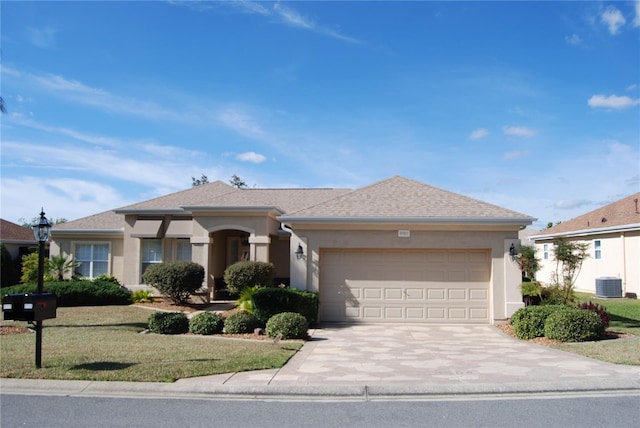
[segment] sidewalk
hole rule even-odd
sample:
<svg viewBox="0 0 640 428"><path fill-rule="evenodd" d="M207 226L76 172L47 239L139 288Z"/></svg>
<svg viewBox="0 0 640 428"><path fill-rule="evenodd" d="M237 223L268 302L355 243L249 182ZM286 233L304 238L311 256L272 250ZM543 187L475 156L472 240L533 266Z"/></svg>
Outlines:
<svg viewBox="0 0 640 428"><path fill-rule="evenodd" d="M360 325L344 327L328 327L311 331L312 339L281 369L224 374L179 380L174 383L143 383L1 379L0 386L1 393L35 394L164 397L335 399L361 400L471 395L626 391L640 395L640 367L616 365L591 359L514 339L493 326L450 325L446 326L413 325Z"/></svg>

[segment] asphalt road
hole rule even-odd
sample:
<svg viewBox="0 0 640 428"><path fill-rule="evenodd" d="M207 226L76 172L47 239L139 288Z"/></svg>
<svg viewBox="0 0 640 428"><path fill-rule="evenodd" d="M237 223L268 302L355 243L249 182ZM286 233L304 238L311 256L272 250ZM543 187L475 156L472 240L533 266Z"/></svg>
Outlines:
<svg viewBox="0 0 640 428"><path fill-rule="evenodd" d="M52 428L95 427L235 427L239 428L340 427L394 428L399 427L564 427L636 427L640 417L640 395L616 394L607 395L563 396L534 396L416 400L412 401L288 401L118 398L27 395L1 395L0 425L4 428L28 426Z"/></svg>

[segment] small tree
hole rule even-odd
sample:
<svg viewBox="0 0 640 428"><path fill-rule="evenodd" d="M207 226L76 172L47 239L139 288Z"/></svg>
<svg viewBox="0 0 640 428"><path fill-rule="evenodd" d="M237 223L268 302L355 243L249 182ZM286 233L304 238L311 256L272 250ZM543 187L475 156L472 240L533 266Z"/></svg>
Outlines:
<svg viewBox="0 0 640 428"><path fill-rule="evenodd" d="M72 255L68 256L68 257L61 254L51 257L47 262L47 270L48 274L56 277L57 281L62 281L65 279L65 275L70 273L73 278L75 269L81 265L81 263L76 261Z"/></svg>
<svg viewBox="0 0 640 428"><path fill-rule="evenodd" d="M240 177L235 174L233 174L229 182L232 186L237 188L240 189L245 188L248 186L247 185Z"/></svg>
<svg viewBox="0 0 640 428"><path fill-rule="evenodd" d="M162 294L170 299L175 304L185 303L192 294L201 287L204 279L204 268L200 265L196 263L185 261L173 261L150 265L145 271L143 275L143 281L147 284L159 290Z"/></svg>
<svg viewBox="0 0 640 428"><path fill-rule="evenodd" d="M191 177L192 179L192 186L195 187L201 186L201 185L209 183L208 178L206 175L202 174L200 179L196 179L195 177Z"/></svg>
<svg viewBox="0 0 640 428"><path fill-rule="evenodd" d="M523 279L528 278L535 281L535 275L538 270L540 270L540 259L536 258L536 250L535 246L521 245L518 253L515 258L515 260L519 267L522 272Z"/></svg>
<svg viewBox="0 0 640 428"><path fill-rule="evenodd" d="M557 284L561 287L562 293L563 305L573 300L573 294L575 282L580 272L583 261L589 256L587 252L589 245L584 243L568 241L562 238L554 239L554 259L556 263L556 269L553 280Z"/></svg>
<svg viewBox="0 0 640 428"><path fill-rule="evenodd" d="M241 261L229 266L224 273L224 280L230 293L237 295L241 294L244 290L255 286L268 287L272 287L275 271L275 267L272 263L253 261Z"/></svg>
<svg viewBox="0 0 640 428"><path fill-rule="evenodd" d="M20 282L23 284L27 284L36 283L38 280L39 256L38 252L34 252L23 256L22 261L21 273ZM45 263L45 276L46 274L46 269L47 265Z"/></svg>

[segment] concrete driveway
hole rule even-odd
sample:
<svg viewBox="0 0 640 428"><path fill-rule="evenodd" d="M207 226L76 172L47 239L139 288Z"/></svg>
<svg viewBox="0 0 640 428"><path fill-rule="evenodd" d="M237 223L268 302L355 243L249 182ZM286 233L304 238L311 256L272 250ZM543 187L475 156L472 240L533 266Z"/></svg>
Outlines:
<svg viewBox="0 0 640 428"><path fill-rule="evenodd" d="M613 387L622 383L640 386L640 368L606 363L523 341L516 340L495 327L487 325L360 325L325 327L313 331L312 339L281 369L256 372L237 373L224 380L225 384L258 384L274 386L311 385L360 385L410 388L415 387L464 385L473 387L483 385L482 391L490 384L492 390L499 392L503 389L532 390L585 389Z"/></svg>

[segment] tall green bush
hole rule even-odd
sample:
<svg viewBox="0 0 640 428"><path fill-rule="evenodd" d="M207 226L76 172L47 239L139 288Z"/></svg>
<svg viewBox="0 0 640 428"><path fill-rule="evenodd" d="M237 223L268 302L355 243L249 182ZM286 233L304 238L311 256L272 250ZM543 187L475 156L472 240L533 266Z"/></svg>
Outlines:
<svg viewBox="0 0 640 428"><path fill-rule="evenodd" d="M319 304L318 294L293 288L265 288L256 291L252 296L253 306L253 313L260 322L265 323L274 315L284 312L295 312L304 316L311 325L317 320Z"/></svg>
<svg viewBox="0 0 640 428"><path fill-rule="evenodd" d="M604 335L605 327L599 315L595 312L584 310L577 308L567 307L562 310L552 313L547 319L545 325L545 337L564 342L579 342L599 339Z"/></svg>
<svg viewBox="0 0 640 428"><path fill-rule="evenodd" d="M193 293L201 287L204 279L204 268L197 263L185 261L172 261L149 265L143 275L143 281L147 284L157 289L174 303L178 304L186 302Z"/></svg>
<svg viewBox="0 0 640 428"><path fill-rule="evenodd" d="M116 284L109 282L105 282L85 280L53 282L44 282L42 291L56 294L57 298L57 306L62 307L87 306L120 305L126 305L131 303L131 292L125 288ZM37 284L24 284L7 288L2 290L2 294L18 294L35 293L37 290Z"/></svg>
<svg viewBox="0 0 640 428"><path fill-rule="evenodd" d="M224 280L230 293L237 295L241 294L245 289L256 286L267 287L272 287L275 273L275 266L271 263L252 261L242 261L229 266L224 273Z"/></svg>

